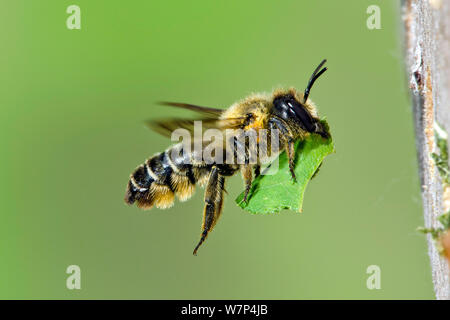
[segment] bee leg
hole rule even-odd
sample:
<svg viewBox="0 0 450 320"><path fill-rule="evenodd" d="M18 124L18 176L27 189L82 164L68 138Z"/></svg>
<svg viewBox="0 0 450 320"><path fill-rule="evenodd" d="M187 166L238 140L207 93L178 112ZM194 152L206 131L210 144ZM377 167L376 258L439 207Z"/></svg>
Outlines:
<svg viewBox="0 0 450 320"><path fill-rule="evenodd" d="M204 196L205 205L203 215L202 231L200 239L192 254L196 255L199 248L206 239L210 231L212 230L221 214L223 206L223 196L225 181L225 177L219 174L219 171L217 167L213 167L211 172L209 178L205 191L205 198Z"/></svg>
<svg viewBox="0 0 450 320"><path fill-rule="evenodd" d="M287 143L286 150L287 155L289 160L289 168L293 181L296 182L296 177L294 169L295 150L294 140L289 139Z"/></svg>
<svg viewBox="0 0 450 320"><path fill-rule="evenodd" d="M245 188L244 197L242 201L245 202L247 202L248 195L251 188L252 182L253 181L252 174L252 166L248 164L241 166L241 174L243 178L245 184Z"/></svg>
<svg viewBox="0 0 450 320"><path fill-rule="evenodd" d="M258 164L254 166L254 173L256 179L260 174L261 166Z"/></svg>
<svg viewBox="0 0 450 320"><path fill-rule="evenodd" d="M292 178L295 183L296 181L296 177L294 169L295 149L294 141L290 138L286 138L288 139L282 137L281 139L283 140L285 146L285 150L289 160L289 167ZM290 136L289 131L286 127L286 125L281 121L277 121L273 123L272 129L277 129L285 136Z"/></svg>

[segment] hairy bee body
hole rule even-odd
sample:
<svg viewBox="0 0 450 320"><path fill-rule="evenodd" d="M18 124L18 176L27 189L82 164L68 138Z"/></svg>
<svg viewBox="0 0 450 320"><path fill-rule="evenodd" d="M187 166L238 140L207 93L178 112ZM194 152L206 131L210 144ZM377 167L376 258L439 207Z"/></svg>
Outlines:
<svg viewBox="0 0 450 320"><path fill-rule="evenodd" d="M175 145L163 152L157 154L147 160L141 165L131 174L125 197L125 202L129 204L137 203L137 206L144 209L149 209L155 206L161 209L165 209L172 206L176 197L181 201L186 201L194 194L196 185L203 187L206 183L209 177L212 168L216 164L208 164L203 161L197 162L193 161L195 154L183 152L182 143ZM233 175L239 169L238 165L234 165L220 164L219 169L220 173L225 176Z"/></svg>
<svg viewBox="0 0 450 320"><path fill-rule="evenodd" d="M206 186L205 190L203 219L201 239L194 250L194 255L214 227L222 212L225 179L240 171L245 185L244 201L246 201L254 176L260 173L261 157L254 163L249 161L250 154L260 155L262 150L253 150L245 143L239 142L239 138L249 132L259 132L263 129L269 132L277 131L277 150L273 151L271 147L272 141L265 145L265 154L270 156L285 150L289 160L289 169L295 182L294 161L294 142L305 138L311 134L318 134L325 138L329 137L327 129L322 126L315 105L308 98L310 90L314 82L327 68L321 69L326 60L324 60L316 69L310 79L304 93L300 93L293 89L279 89L269 94L254 94L232 105L226 110L208 108L179 103L164 103L172 106L184 108L199 112L205 115L203 123L207 126L221 130L229 128L241 133L227 137L225 146L231 146L231 150L225 148L221 161L207 161L195 147L187 152L183 143L176 144L165 151L157 154L147 160L131 174L125 196L125 202L130 204L136 203L139 208L149 209L155 206L162 209L172 207L176 196L180 201L185 201L193 195L196 185ZM150 125L157 130L169 136L177 127L192 130L194 121L183 119L171 119L164 121L151 122ZM243 154L245 162L234 161ZM230 162L223 161L224 158L234 160ZM255 143L252 148L257 148Z"/></svg>

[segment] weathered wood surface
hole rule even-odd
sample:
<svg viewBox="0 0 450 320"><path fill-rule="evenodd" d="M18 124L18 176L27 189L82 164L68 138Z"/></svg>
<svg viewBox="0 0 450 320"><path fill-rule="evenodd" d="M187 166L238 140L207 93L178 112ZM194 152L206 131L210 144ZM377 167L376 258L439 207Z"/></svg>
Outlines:
<svg viewBox="0 0 450 320"><path fill-rule="evenodd" d="M450 128L450 0L402 0L403 11L404 33L406 40L406 61L413 106L420 175L425 222L427 228L440 226L437 217L441 214L449 210L449 192L444 196L443 185L431 155L436 149L434 130L435 121L448 133ZM428 234L428 249L431 262L433 282L437 299L450 299L450 292L449 269L446 260L439 255L434 242Z"/></svg>

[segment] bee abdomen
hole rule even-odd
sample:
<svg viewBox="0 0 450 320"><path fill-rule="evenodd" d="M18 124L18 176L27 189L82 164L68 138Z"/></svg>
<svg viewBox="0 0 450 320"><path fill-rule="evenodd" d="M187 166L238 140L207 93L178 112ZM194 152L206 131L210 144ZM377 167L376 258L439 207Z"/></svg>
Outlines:
<svg viewBox="0 0 450 320"><path fill-rule="evenodd" d="M131 205L136 202L137 206L144 209L149 209L155 206L163 209L171 207L174 202L175 194L180 201L184 201L190 198L194 194L196 182L202 184L206 179L209 172L208 168L194 166L184 159L182 154L177 151L174 152L174 147L154 156L141 165L131 174L125 197L125 202Z"/></svg>

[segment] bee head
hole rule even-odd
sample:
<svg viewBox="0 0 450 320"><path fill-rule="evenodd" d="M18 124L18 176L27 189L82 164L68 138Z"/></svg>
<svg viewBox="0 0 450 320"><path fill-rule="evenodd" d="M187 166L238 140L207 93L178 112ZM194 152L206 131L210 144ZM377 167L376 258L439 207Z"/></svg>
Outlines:
<svg viewBox="0 0 450 320"><path fill-rule="evenodd" d="M291 91L277 96L274 98L273 103L275 115L287 121L293 121L299 125L304 130L311 133L316 133L325 138L329 136L319 119L316 115L311 113L312 108L308 102L307 104L309 93L314 83L320 75L322 75L327 69L326 67L322 69L321 68L327 60L323 60L315 70L309 80L306 88L304 92L303 97L299 97Z"/></svg>

